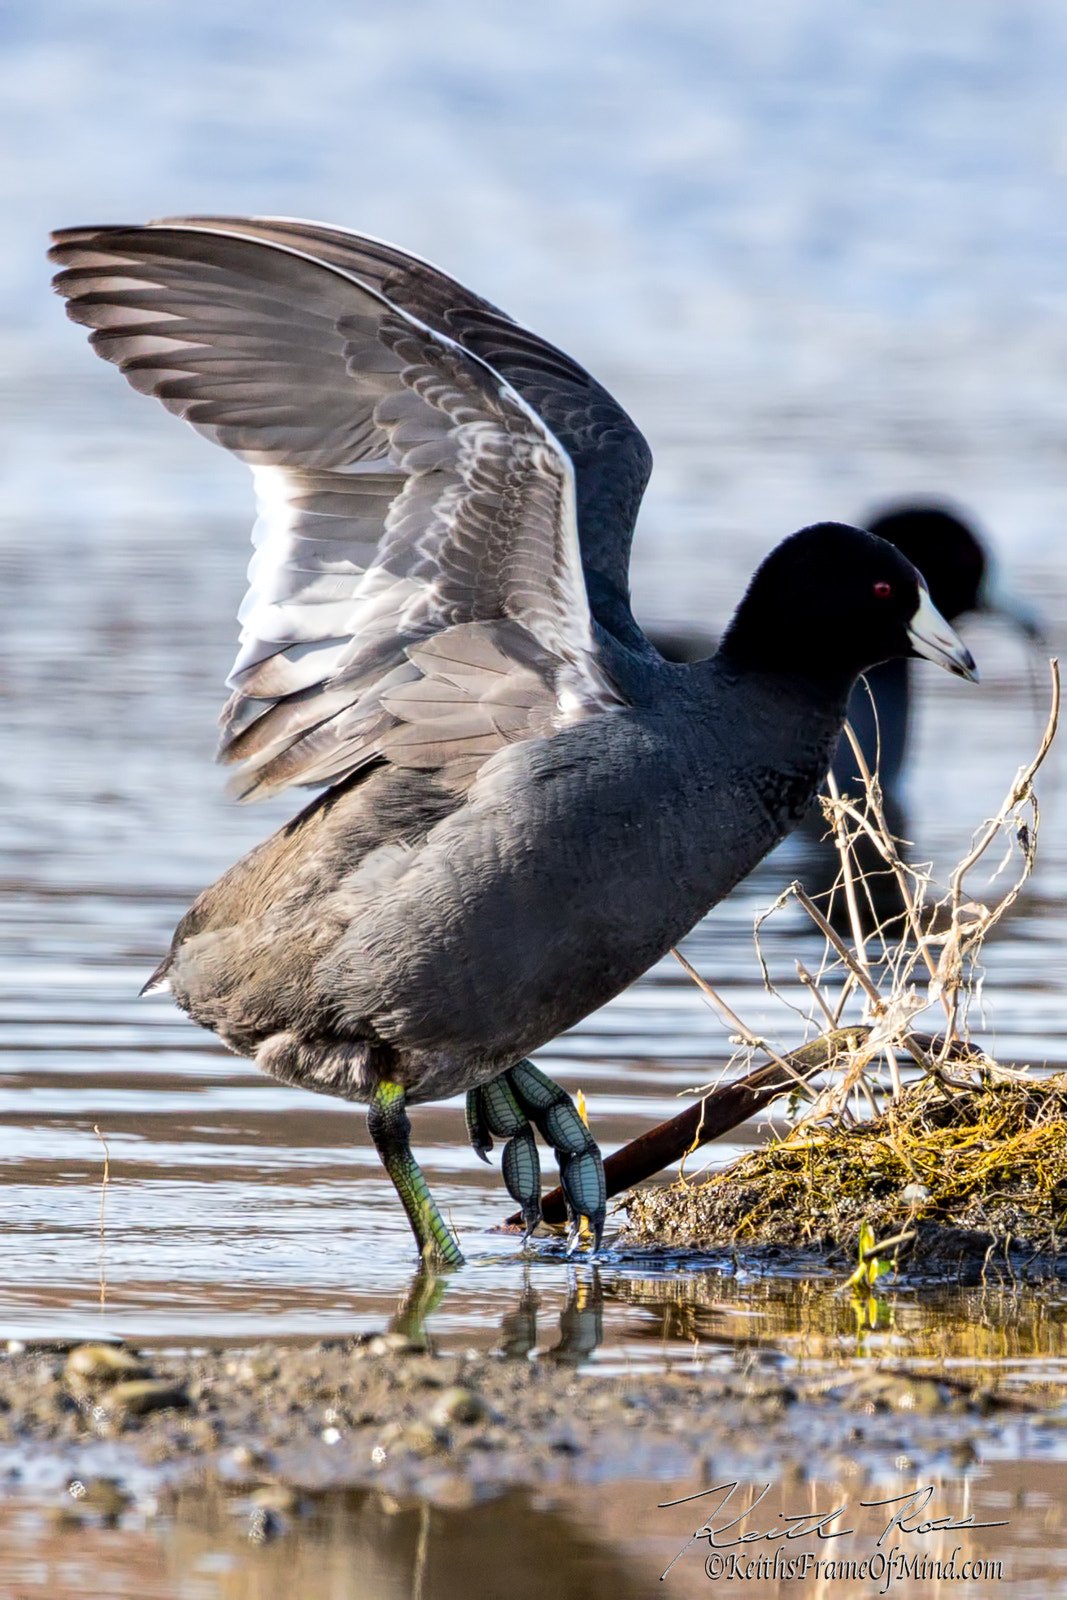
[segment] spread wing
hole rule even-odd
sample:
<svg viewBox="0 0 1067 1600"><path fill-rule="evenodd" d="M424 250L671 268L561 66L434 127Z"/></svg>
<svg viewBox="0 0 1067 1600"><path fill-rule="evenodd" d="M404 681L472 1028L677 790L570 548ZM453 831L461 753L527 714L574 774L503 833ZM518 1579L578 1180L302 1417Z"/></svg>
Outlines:
<svg viewBox="0 0 1067 1600"><path fill-rule="evenodd" d="M578 546L574 472L570 457L531 405L483 359L349 271L293 246L202 225L67 229L55 235L56 285L73 319L92 327L91 343L134 384L248 463L255 474L259 510L232 695L223 714L222 758L244 763L239 792L260 795L294 784L332 784L374 758L439 770L446 782L462 787L489 756L513 739L549 734L563 721L621 703L597 659Z"/></svg>
<svg viewBox="0 0 1067 1600"><path fill-rule="evenodd" d="M596 621L624 642L643 644L629 606L629 563L634 524L652 466L651 452L642 434L617 401L576 362L428 263L377 240L342 229L292 219L187 217L164 219L166 225L220 228L293 247L352 274L431 328L483 359L532 407L571 458L575 475L579 543L590 608Z"/></svg>

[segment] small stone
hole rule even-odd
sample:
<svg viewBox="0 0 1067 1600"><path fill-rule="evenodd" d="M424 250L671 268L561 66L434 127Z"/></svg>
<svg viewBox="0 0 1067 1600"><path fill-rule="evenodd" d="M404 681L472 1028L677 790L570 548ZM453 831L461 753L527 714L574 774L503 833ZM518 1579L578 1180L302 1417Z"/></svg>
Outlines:
<svg viewBox="0 0 1067 1600"><path fill-rule="evenodd" d="M68 1355L64 1370L66 1378L88 1382L115 1383L125 1379L149 1377L150 1369L134 1355L122 1348L99 1344L86 1344L75 1347Z"/></svg>
<svg viewBox="0 0 1067 1600"><path fill-rule="evenodd" d="M361 1351L369 1355L378 1357L390 1355L424 1353L426 1348L425 1341L414 1339L407 1335L397 1332L387 1332L370 1338L355 1354Z"/></svg>
<svg viewBox="0 0 1067 1600"><path fill-rule="evenodd" d="M452 1386L442 1392L427 1413L427 1419L431 1426L446 1426L452 1423L471 1425L483 1420L499 1420L482 1397L462 1386Z"/></svg>
<svg viewBox="0 0 1067 1600"><path fill-rule="evenodd" d="M277 1378L279 1370L277 1361L270 1357L261 1355L253 1355L237 1364L234 1376L243 1384L259 1384L268 1383Z"/></svg>
<svg viewBox="0 0 1067 1600"><path fill-rule="evenodd" d="M290 1513L298 1507L298 1498L296 1492L289 1486L281 1483L260 1486L248 1496L248 1503L255 1507L278 1513Z"/></svg>
<svg viewBox="0 0 1067 1600"><path fill-rule="evenodd" d="M62 1527L83 1527L95 1520L108 1527L114 1527L133 1502L133 1496L122 1488L118 1480L108 1477L95 1477L84 1481L75 1478L67 1486L68 1501L45 1512L54 1525Z"/></svg>
<svg viewBox="0 0 1067 1600"><path fill-rule="evenodd" d="M168 1408L183 1408L189 1405L189 1397L183 1385L167 1380L144 1379L118 1383L111 1389L107 1401L109 1410L121 1411L128 1415L139 1416L156 1410Z"/></svg>

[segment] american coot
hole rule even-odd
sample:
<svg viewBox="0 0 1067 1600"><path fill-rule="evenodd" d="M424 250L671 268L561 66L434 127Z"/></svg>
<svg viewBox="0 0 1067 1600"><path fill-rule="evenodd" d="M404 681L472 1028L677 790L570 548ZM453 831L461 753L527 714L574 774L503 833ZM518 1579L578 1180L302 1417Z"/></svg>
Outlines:
<svg viewBox="0 0 1067 1600"><path fill-rule="evenodd" d="M504 1177L532 1229L538 1217L539 1173L531 1122L557 1152L575 1240L584 1215L598 1245L605 1215L600 1153L568 1097L525 1057L628 985L690 929L801 818L828 767L857 672L887 656L919 653L972 677L972 657L934 608L913 566L884 541L840 524L821 524L786 539L760 567L713 660L689 668L664 662L631 618L627 573L632 526L651 465L645 441L615 401L575 363L425 263L363 236L295 221L186 218L149 226L63 229L52 250L69 313L131 382L253 466L260 511L232 695L222 716L222 759L242 765L236 788L246 797L306 784L324 792L198 897L154 976L196 1020L279 1079L369 1105L368 1126L426 1259L449 1266L463 1259L411 1155L405 1104L467 1092L470 1137L481 1154L502 1137Z"/></svg>
<svg viewBox="0 0 1067 1600"><path fill-rule="evenodd" d="M922 574L935 607L949 623L977 611L1005 619L1029 642L1042 645L1046 636L1035 611L1025 602L990 582L989 557L979 534L960 510L940 501L910 499L889 503L858 524L899 548ZM911 706L911 670L905 658L894 658L867 669L849 700L848 717L870 770L878 769L888 816L902 836L906 830L901 785L906 764ZM691 624L648 627L648 638L669 661L692 663L714 654L718 641L714 635ZM842 737L831 768L841 789L856 793L863 783L848 740Z"/></svg>
<svg viewBox="0 0 1067 1600"><path fill-rule="evenodd" d="M925 580L933 603L949 623L975 611L1003 618L1031 643L1043 643L1044 633L1033 609L990 580L990 562L980 535L959 509L937 500L912 498L888 503L862 520L862 526L893 544L916 566ZM912 689L910 662L898 656L868 668L850 696L847 716L869 770L878 774L887 824L899 842L910 836L904 792L911 717ZM867 836L861 833L853 843L853 866L863 877L865 892L858 906L866 926L890 925L905 912L898 883ZM826 836L826 823L817 804L806 819L805 831L811 838L802 875L811 893L830 895L841 869L837 848ZM717 642L712 635L690 626L649 630L650 639L668 660L693 662L713 654ZM842 735L831 767L840 793L863 794L863 778L849 739ZM848 911L841 896L832 901L831 919L849 929Z"/></svg>

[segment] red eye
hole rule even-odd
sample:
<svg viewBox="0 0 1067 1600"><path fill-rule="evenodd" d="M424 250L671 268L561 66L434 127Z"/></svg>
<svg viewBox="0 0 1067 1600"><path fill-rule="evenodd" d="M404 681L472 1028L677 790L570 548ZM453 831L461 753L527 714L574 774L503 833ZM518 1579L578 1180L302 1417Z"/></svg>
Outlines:
<svg viewBox="0 0 1067 1600"><path fill-rule="evenodd" d="M874 595L880 599L887 599L891 597L893 592L891 583L881 580L874 583L873 587Z"/></svg>

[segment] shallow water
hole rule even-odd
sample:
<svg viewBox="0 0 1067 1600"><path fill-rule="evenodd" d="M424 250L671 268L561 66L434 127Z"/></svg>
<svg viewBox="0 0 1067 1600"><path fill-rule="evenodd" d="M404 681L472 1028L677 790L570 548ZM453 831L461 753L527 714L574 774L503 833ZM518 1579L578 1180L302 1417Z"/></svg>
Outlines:
<svg viewBox="0 0 1067 1600"><path fill-rule="evenodd" d="M39 1508L11 1503L0 1514L0 1564L23 1600L186 1600L282 1600L297 1593L304 1600L360 1599L491 1600L505 1591L516 1600L637 1600L660 1592L686 1600L709 1594L706 1541L685 1548L705 1513L700 1505L665 1505L711 1486L700 1479L678 1479L665 1471L656 1482L560 1486L536 1497L522 1492L484 1504L448 1511L363 1492L338 1493L306 1501L304 1510L286 1520L300 1529L257 1544L251 1508L199 1493L182 1496L174 1519L148 1516L137 1506L116 1527L61 1528ZM985 1598L1005 1592L1030 1598L1055 1592L1064 1572L1055 1547L1063 1538L1064 1468L1049 1463L1038 1487L1018 1465L1000 1464L978 1485L938 1471L930 1474L937 1514L1006 1525L913 1541L909 1553L948 1561L957 1546L957 1563L980 1562L965 1591ZM794 1471L785 1488L786 1515L820 1514L844 1505L852 1510L854 1537L817 1549L819 1559L878 1557L876 1540L887 1513L857 1508L857 1502L906 1495L912 1486L905 1473L886 1474L879 1482L854 1471L830 1479L809 1479ZM888 1587L925 1599L946 1592L937 1579L900 1578ZM758 1566L743 1591L764 1600L801 1587L758 1577ZM774 1545L741 1547L741 1559L774 1561ZM879 1593L884 1581L846 1588L838 1577L836 1593ZM736 1504L749 1505L763 1486L743 1484ZM803 1592L818 1592L818 1572L811 1568Z"/></svg>
<svg viewBox="0 0 1067 1600"><path fill-rule="evenodd" d="M284 13L240 3L153 11L112 0L6 8L0 33L11 147L23 155L4 169L3 421L0 848L3 852L0 1335L106 1332L165 1343L293 1337L383 1326L410 1288L410 1235L354 1108L273 1085L141 988L191 897L287 813L227 806L210 754L247 555L248 498L244 472L122 388L48 302L40 252L46 226L199 209L322 215L394 238L437 259L571 350L614 386L653 441L658 468L638 532L633 585L640 615L720 627L759 556L790 528L822 516L853 517L884 494L934 491L975 507L1013 588L1041 606L1055 646L1067 628L1063 233L1062 13L1054 4L929 7L913 0L861 25L835 0L780 0L769 27L761 9L546 3L528 24L475 0L443 9L413 3L374 13L323 0ZM493 1228L511 1209L500 1181L466 1147L459 1102L415 1112L416 1150L469 1255L430 1320L437 1337L493 1347L536 1316L535 1351L619 1367L733 1359L753 1348L812 1363L903 1355L982 1365L1012 1387L1058 1384L1066 1355L1059 1299L884 1292L889 1323L860 1339L830 1285L756 1280L725 1262L666 1270L607 1256L595 1271L543 1249L531 1262ZM491 1536L522 1542L526 1565L509 1560L509 1590L552 1549L551 1593L651 1593L664 1550L647 1484L434 1521L375 1505L327 1514L315 1538L257 1552L192 1520L82 1538L49 1532L32 1508L9 1511L0 1560L20 1595L347 1595L340 1573L358 1559L368 1593L450 1594ZM984 676L976 690L924 668L911 796L915 839L945 869L1035 746L1045 685L1015 640L978 622L968 632ZM677 1094L717 1077L733 1054L722 1024L670 961L540 1055L550 1073L587 1095L596 1136L609 1151L678 1108ZM1004 1059L1067 1068L1067 820L1055 760L1046 778L1039 866L1030 889L987 949L981 1033ZM688 954L750 1026L788 1045L801 1026L763 993L750 939L753 917L794 873L797 851L788 845L687 941ZM1020 1468L988 1465L973 1494L1016 1507L1020 1592L1046 1593L1064 1549L1058 1477L1035 1492ZM820 958L798 915L786 912L766 939L776 979ZM760 1131L745 1127L709 1155L724 1161Z"/></svg>

